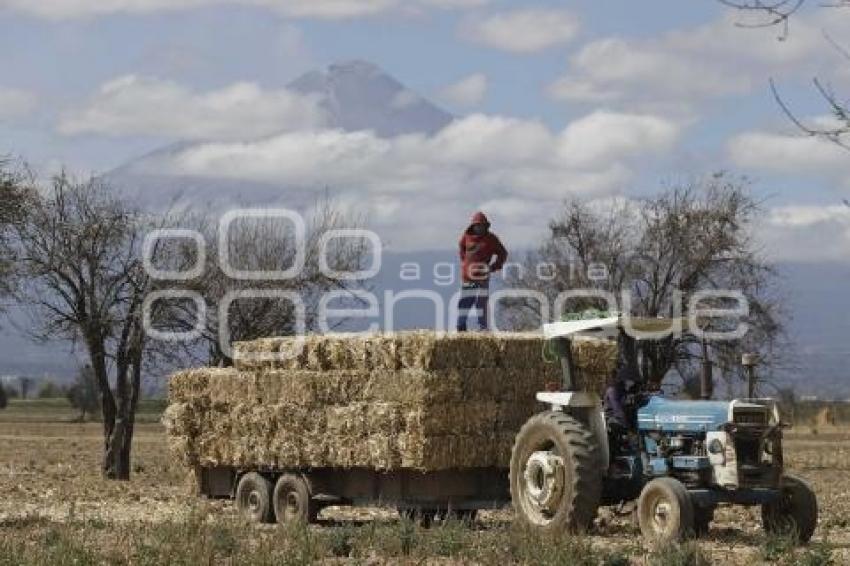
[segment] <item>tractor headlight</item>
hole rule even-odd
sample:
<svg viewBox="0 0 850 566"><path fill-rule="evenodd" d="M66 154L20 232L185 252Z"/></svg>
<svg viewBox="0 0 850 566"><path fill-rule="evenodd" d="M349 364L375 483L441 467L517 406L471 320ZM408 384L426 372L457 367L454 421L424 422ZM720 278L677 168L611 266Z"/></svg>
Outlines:
<svg viewBox="0 0 850 566"><path fill-rule="evenodd" d="M719 454L723 453L724 449L723 443L718 439L715 438L709 443L708 448L709 453L714 454Z"/></svg>

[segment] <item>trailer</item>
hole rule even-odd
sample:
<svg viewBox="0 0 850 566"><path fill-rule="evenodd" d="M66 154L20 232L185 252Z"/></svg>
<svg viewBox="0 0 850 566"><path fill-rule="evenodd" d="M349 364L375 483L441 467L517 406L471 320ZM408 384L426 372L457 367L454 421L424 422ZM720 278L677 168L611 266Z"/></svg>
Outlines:
<svg viewBox="0 0 850 566"><path fill-rule="evenodd" d="M504 508L510 505L509 474L507 468L475 468L424 472L406 469L384 472L366 468L276 469L268 468L248 469L221 466L195 468L201 494L209 498L234 500L238 512L249 520L262 523L315 522L323 508L331 506L379 506L397 509L402 516L429 522L451 516L463 520L473 520L479 510Z"/></svg>
<svg viewBox="0 0 850 566"><path fill-rule="evenodd" d="M473 517L480 509L501 509L510 505L509 459L518 429L540 409L534 393L560 378L560 367L542 356L546 342L542 334L448 334L414 332L367 335L323 335L304 338L301 354L289 360L268 356L294 344L295 337L283 337L237 344L234 368L196 368L175 373L169 381L169 405L163 416L170 448L194 472L199 492L210 498L232 498L239 512L257 522L315 521L321 509L330 506L384 506L426 521L452 514L460 518ZM591 360L604 360L598 373L609 371L615 352L608 343L576 345L576 358L589 376Z"/></svg>

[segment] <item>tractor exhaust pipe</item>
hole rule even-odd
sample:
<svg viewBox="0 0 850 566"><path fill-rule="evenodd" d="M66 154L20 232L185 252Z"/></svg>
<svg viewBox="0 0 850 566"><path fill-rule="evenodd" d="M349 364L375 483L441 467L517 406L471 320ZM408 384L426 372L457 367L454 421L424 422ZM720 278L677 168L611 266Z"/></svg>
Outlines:
<svg viewBox="0 0 850 566"><path fill-rule="evenodd" d="M709 351L707 342L704 340L702 343L702 371L700 383L700 396L702 400L710 400L713 396L713 365L709 356Z"/></svg>
<svg viewBox="0 0 850 566"><path fill-rule="evenodd" d="M744 367L747 375L748 391L748 398L755 398L756 392L756 384L757 380L755 371L760 361L758 353L744 353L742 356L742 364Z"/></svg>
<svg viewBox="0 0 850 566"><path fill-rule="evenodd" d="M560 361L562 369L562 391L574 391L578 388L575 382L575 375L572 356L571 340L565 337L561 337L553 340L555 352Z"/></svg>

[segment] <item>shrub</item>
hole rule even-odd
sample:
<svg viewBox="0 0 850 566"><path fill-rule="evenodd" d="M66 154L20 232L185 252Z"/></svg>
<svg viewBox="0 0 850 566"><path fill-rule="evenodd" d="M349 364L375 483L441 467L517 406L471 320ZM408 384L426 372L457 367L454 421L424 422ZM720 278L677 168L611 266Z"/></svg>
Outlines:
<svg viewBox="0 0 850 566"><path fill-rule="evenodd" d="M52 381L46 381L40 389L38 393L38 398L43 399L48 399L59 398L63 397L65 393L63 389L58 385Z"/></svg>
<svg viewBox="0 0 850 566"><path fill-rule="evenodd" d="M80 411L80 420L85 422L87 415L93 417L100 412L100 398L98 386L94 372L90 366L84 366L79 372L74 383L68 389L66 393L67 398L72 407Z"/></svg>

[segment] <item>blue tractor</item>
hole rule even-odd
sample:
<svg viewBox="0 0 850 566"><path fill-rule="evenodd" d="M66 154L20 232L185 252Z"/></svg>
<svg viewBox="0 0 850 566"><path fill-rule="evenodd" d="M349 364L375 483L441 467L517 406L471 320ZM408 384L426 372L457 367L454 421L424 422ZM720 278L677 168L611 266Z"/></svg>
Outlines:
<svg viewBox="0 0 850 566"><path fill-rule="evenodd" d="M636 502L637 519L644 538L657 541L674 541L706 532L719 504L760 506L764 528L769 532L793 533L803 544L810 539L816 527L818 511L815 493L805 480L784 471L782 449L782 424L777 403L771 399L699 400L672 400L640 383L626 399L632 421L625 427L613 427L607 422L599 389L583 384L573 365L571 342L588 334L618 336L623 322L619 315L601 319L560 322L546 325L544 331L558 354L563 370L562 390L537 393L537 399L551 408L531 418L518 433L511 458L510 479L511 496L519 521L537 530L551 534L588 529L600 506ZM669 321L629 319L633 328L642 324L647 328L670 327Z"/></svg>

